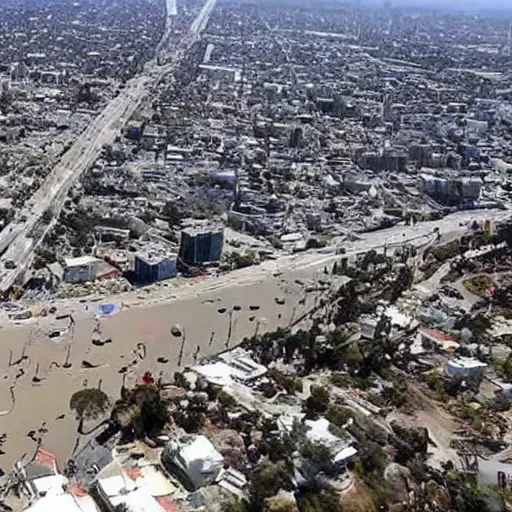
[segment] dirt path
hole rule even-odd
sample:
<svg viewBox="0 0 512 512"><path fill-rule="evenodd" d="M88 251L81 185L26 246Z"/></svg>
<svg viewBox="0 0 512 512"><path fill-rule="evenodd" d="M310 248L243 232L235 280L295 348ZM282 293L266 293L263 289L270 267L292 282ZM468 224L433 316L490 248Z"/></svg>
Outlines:
<svg viewBox="0 0 512 512"><path fill-rule="evenodd" d="M386 420L389 425L394 420L407 425L427 428L429 433L429 437L435 446L430 443L428 451L429 459L429 464L437 468L441 468L441 463L451 460L456 467L460 467L459 457L456 451L450 447L451 441L458 426L456 419L423 393L414 382L409 382L408 390L417 402L418 408L412 415L406 415L402 413L394 411L387 416Z"/></svg>

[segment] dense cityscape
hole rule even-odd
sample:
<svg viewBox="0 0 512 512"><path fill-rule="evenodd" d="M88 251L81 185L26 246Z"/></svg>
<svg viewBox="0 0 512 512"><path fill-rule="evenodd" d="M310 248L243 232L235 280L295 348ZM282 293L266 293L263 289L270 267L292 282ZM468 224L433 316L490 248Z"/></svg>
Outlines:
<svg viewBox="0 0 512 512"><path fill-rule="evenodd" d="M373 2L206 0L5 0L0 11L0 512L194 512L479 512L512 510L512 11L462 11L451 5L427 6Z"/></svg>

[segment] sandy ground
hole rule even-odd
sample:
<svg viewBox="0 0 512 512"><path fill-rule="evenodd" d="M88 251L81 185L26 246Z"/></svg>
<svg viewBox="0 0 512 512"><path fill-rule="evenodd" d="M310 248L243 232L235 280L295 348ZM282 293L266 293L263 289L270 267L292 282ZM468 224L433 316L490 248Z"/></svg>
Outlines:
<svg viewBox="0 0 512 512"><path fill-rule="evenodd" d="M305 296L304 287L295 280L321 277L323 266L338 258L332 252L310 252L265 262L259 266L234 272L223 276L176 287L172 285L158 289L156 293L143 291L110 299L123 305L117 316L102 321L102 339L111 338L113 342L99 347L90 343L96 323L94 319L95 303L85 303L79 300L57 302L59 313L72 313L75 320L74 335L55 341L48 337L54 318L42 318L15 325L2 319L0 323L0 434L7 433L7 440L0 447L0 467L7 471L26 453L31 458L37 445L27 434L42 427L44 432L42 446L56 455L61 466L71 456L76 439L77 422L69 408L71 394L85 386L100 386L115 400L119 395L123 377L119 370L123 367L130 367L127 376L127 385L135 384L147 369L157 375L161 372L165 380L170 379L177 368L181 339L171 336L170 329L175 323L183 326L186 336L182 365L192 365L195 357L200 358L225 350L229 327L229 310L236 305L241 309L233 313L231 346L254 333L258 324L260 332L288 326L292 317L296 318L315 305L315 297L311 293L304 304L298 304ZM409 227L400 226L365 235L347 248L347 255L399 241L403 243L410 240L420 244L432 237L434 227L451 231L460 221L475 218L478 214L465 212L437 221ZM143 342L146 349L145 359L141 358L136 346ZM69 344L71 368L63 368ZM275 297L287 297L284 305L277 305ZM82 364L84 359L97 368L85 369ZM156 362L158 357L168 359L165 364ZM478 216L485 217L489 212L479 212ZM251 306L259 306L258 310L250 311ZM226 308L223 314L217 311Z"/></svg>
<svg viewBox="0 0 512 512"><path fill-rule="evenodd" d="M185 333L185 345L182 365L193 365L196 352L199 359L225 350L229 327L229 309L238 304L242 309L233 313L231 346L254 333L259 323L259 331L288 326L293 313L295 319L313 306L315 298L313 293L307 295L305 304L297 304L305 295L304 288L294 280L320 275L317 269L289 273L256 283L201 292L200 296L144 307L125 307L116 316L102 321L102 339L112 338L112 342L98 347L90 342L96 323L91 309L77 315L70 355L71 368L64 369L70 335L63 337L59 342L49 339L50 324L47 318L23 327L5 327L0 330L0 434L7 433L7 440L1 448L0 467L7 471L26 452L30 458L37 444L26 435L31 430L37 430L42 426L49 431L44 434L42 447L58 456L61 467L71 454L77 437L76 431L77 423L68 406L72 393L85 386L97 386L101 380L102 389L114 399L118 398L123 376L118 371L124 366L130 366L127 376L127 384L131 385L140 379L145 370L152 370L155 376L162 372L164 380L170 379L177 368L181 338L173 337L169 330L175 324L181 324ZM139 343L145 343L146 355L143 360L136 349ZM6 414L12 406L10 389L14 385L15 404L12 412ZM83 359L99 368L82 369ZM286 297L286 304L277 305L275 297ZM17 364L8 365L10 360L15 363L22 357L24 345L26 358ZM158 357L165 357L169 362L162 364L157 362ZM37 366L40 382L33 381ZM251 311L249 306L260 306L259 310ZM228 309L224 314L217 311L222 308Z"/></svg>

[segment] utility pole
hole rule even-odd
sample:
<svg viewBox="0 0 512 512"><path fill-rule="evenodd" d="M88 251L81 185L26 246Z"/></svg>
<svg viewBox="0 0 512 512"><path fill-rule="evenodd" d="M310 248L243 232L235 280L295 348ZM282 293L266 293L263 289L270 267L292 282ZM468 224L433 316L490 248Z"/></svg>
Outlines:
<svg viewBox="0 0 512 512"><path fill-rule="evenodd" d="M182 340L180 348L179 356L178 361L178 366L181 366L182 362L183 354L185 345L186 337L186 333L184 327L183 329L182 336Z"/></svg>

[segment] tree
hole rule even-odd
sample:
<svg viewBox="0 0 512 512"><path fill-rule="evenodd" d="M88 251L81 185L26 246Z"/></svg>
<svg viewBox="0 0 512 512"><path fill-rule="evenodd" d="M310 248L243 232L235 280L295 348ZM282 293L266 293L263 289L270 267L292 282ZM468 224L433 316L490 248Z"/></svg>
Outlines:
<svg viewBox="0 0 512 512"><path fill-rule="evenodd" d="M52 221L53 217L53 213L51 208L49 208L43 212L42 221L44 224L48 224Z"/></svg>
<svg viewBox="0 0 512 512"><path fill-rule="evenodd" d="M318 472L322 472L328 475L334 474L334 468L331 451L326 445L306 441L301 448L301 453L302 457L315 467Z"/></svg>
<svg viewBox="0 0 512 512"><path fill-rule="evenodd" d="M346 367L348 372L353 375L358 371L360 366L363 362L363 358L357 342L351 342L343 339L339 340L335 332L329 337L333 347L333 354L330 366L335 369L342 369Z"/></svg>
<svg viewBox="0 0 512 512"><path fill-rule="evenodd" d="M454 505L453 510L457 512L486 512L491 511L487 502L487 496L485 492L479 488L476 481L472 478L457 472L450 472L446 477L448 490L450 494L452 503Z"/></svg>
<svg viewBox="0 0 512 512"><path fill-rule="evenodd" d="M365 443L360 443L358 450L359 454L358 471L363 477L366 474L374 473L383 474L388 462L387 456L381 447L373 442L369 441Z"/></svg>
<svg viewBox="0 0 512 512"><path fill-rule="evenodd" d="M328 410L325 416L331 423L339 428L343 428L350 419L354 418L355 414L352 410L346 407L342 407L337 405L332 405Z"/></svg>
<svg viewBox="0 0 512 512"><path fill-rule="evenodd" d="M296 383L294 379L285 375L280 371L276 368L271 368L268 373L268 376L272 379L289 394L295 394L296 388Z"/></svg>
<svg viewBox="0 0 512 512"><path fill-rule="evenodd" d="M384 291L384 298L393 304L401 296L403 292L411 287L413 283L414 279L414 273L410 267L406 265L402 265L394 282L387 287Z"/></svg>
<svg viewBox="0 0 512 512"><path fill-rule="evenodd" d="M323 386L312 385L310 391L310 395L306 401L306 409L309 415L313 416L313 417L320 413L324 412L328 409L330 401L330 394L327 388Z"/></svg>
<svg viewBox="0 0 512 512"><path fill-rule="evenodd" d="M188 433L198 433L204 425L205 421L205 414L201 412L197 411L189 410L180 410L172 414L174 419L177 426L184 429Z"/></svg>
<svg viewBox="0 0 512 512"><path fill-rule="evenodd" d="M130 414L129 419L126 424L132 427L136 436L140 438L147 436L152 436L160 432L169 419L168 405L167 401L162 399L158 390L154 385L148 384L143 384L135 387L134 389L125 391L122 400L118 401L114 409L114 415L122 419L123 415Z"/></svg>
<svg viewBox="0 0 512 512"><path fill-rule="evenodd" d="M263 512L296 512L297 510L294 502L289 499L282 499L281 497L277 497L272 499L267 500L264 507Z"/></svg>
<svg viewBox="0 0 512 512"><path fill-rule="evenodd" d="M302 494L297 496L297 504L300 512L342 512L343 510L340 500L340 497L332 486L328 486L322 487L317 485L317 488L309 490Z"/></svg>
<svg viewBox="0 0 512 512"><path fill-rule="evenodd" d="M290 469L284 462L275 463L266 461L257 469L251 474L249 486L250 500L254 510L262 510L266 499L277 494L279 490L291 491L294 487L291 476Z"/></svg>
<svg viewBox="0 0 512 512"><path fill-rule="evenodd" d="M260 449L263 454L268 456L270 461L275 462L283 461L291 464L296 447L296 444L290 435L281 435L273 432L266 436L262 441L260 445Z"/></svg>
<svg viewBox="0 0 512 512"><path fill-rule="evenodd" d="M238 499L233 501L232 501L225 505L224 510L224 512L249 512L249 504L245 501L243 501Z"/></svg>
<svg viewBox="0 0 512 512"><path fill-rule="evenodd" d="M107 395L101 390L97 388L88 388L75 392L70 399L70 409L74 410L78 419L93 419L98 417L106 412L109 406L109 400Z"/></svg>
<svg viewBox="0 0 512 512"><path fill-rule="evenodd" d="M508 355L502 366L502 372L504 377L508 382L512 382L512 353Z"/></svg>
<svg viewBox="0 0 512 512"><path fill-rule="evenodd" d="M353 279L348 284L341 287L332 299L336 301L336 306L332 313L332 321L338 326L355 320L359 316L360 310L358 295L356 288L356 284Z"/></svg>
<svg viewBox="0 0 512 512"><path fill-rule="evenodd" d="M248 250L243 255L239 253L234 251L225 255L225 259L232 269L239 269L247 267L254 265L256 256L254 251Z"/></svg>

